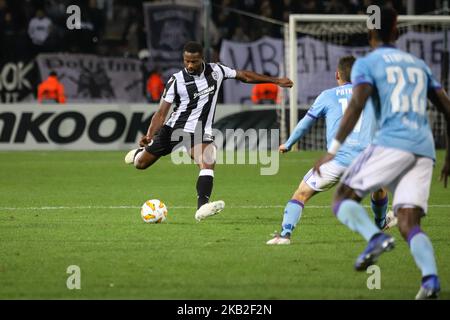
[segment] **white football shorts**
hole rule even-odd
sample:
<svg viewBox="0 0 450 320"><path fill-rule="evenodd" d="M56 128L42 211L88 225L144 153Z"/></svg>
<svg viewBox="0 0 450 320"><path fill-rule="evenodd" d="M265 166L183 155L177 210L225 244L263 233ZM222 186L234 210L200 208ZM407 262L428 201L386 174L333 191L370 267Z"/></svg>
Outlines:
<svg viewBox="0 0 450 320"><path fill-rule="evenodd" d="M343 166L339 164L334 160L323 164L320 168L321 173L321 177L315 172L311 168L308 172L304 177L303 180L306 184L314 190L320 192L325 191L331 188L338 183L340 178L344 173L347 167Z"/></svg>
<svg viewBox="0 0 450 320"><path fill-rule="evenodd" d="M434 163L432 159L414 154L403 150L374 145L370 145L354 160L341 178L341 182L353 189L358 196L362 198L366 195L379 189L385 187L394 194L392 205L395 213L400 208L421 207L426 214Z"/></svg>

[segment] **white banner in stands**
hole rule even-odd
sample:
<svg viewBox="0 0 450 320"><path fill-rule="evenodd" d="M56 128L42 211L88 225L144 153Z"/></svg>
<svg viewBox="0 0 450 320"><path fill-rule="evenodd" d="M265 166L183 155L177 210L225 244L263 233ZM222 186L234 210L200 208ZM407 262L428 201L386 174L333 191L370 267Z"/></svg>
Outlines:
<svg viewBox="0 0 450 320"><path fill-rule="evenodd" d="M42 81L46 79L51 71L55 71L65 88L65 93L68 101L77 103L82 102L99 102L103 103L108 102L116 103L120 102L137 103L145 101L143 89L143 77L141 60L127 58L103 57L87 54L73 54L52 53L48 54L39 54L36 59Z"/></svg>
<svg viewBox="0 0 450 320"><path fill-rule="evenodd" d="M297 72L298 78L293 80L298 87L298 104L310 103L322 91L328 88L336 86L335 72L339 58L345 55L353 55L357 57L364 55L369 51L369 47L351 47L334 45L308 37L303 37L298 40L298 68ZM261 73L268 73L274 76L279 76L283 59L283 41L279 39L265 37L254 42L241 43L224 40L220 52L220 59L222 63L234 69L255 71ZM442 33L424 33L408 32L399 39L397 43L398 48L405 50L424 60L431 68L433 73L438 80L441 76L441 56L444 38ZM233 80L229 80L224 83L224 103L251 103L250 97L252 85L244 84Z"/></svg>

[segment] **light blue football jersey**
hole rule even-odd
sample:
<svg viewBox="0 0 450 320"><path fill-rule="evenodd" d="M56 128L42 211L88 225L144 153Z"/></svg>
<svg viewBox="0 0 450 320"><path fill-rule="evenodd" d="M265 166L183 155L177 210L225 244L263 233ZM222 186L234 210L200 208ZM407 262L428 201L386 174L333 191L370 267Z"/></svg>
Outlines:
<svg viewBox="0 0 450 320"><path fill-rule="evenodd" d="M306 115L314 119L325 118L326 128L327 147L328 149L339 128L339 124L351 98L352 92L352 84L348 84L323 91L316 99ZM373 136L376 130L376 123L373 106L367 106L363 111L361 116L352 133L347 138L345 142L339 150L334 159L335 161L344 166L348 166L358 154L364 150L372 141Z"/></svg>
<svg viewBox="0 0 450 320"><path fill-rule="evenodd" d="M381 46L363 58L357 59L353 66L351 79L354 86L364 83L372 85L374 89L372 99L379 128L375 134L373 144L404 150L417 155L435 159L435 152L433 136L428 123L428 118L426 110L427 104L427 91L442 88L432 74L428 66L421 60L392 46Z"/></svg>

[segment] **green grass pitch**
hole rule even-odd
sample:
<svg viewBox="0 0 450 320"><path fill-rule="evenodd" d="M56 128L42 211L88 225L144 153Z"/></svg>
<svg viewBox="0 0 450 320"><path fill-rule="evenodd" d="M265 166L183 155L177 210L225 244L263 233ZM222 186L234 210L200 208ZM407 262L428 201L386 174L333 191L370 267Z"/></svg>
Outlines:
<svg viewBox="0 0 450 320"><path fill-rule="evenodd" d="M226 203L225 211L198 224L194 219L196 200L195 184L199 170L193 165L173 165L168 156L147 170L139 171L123 163L124 152L0 152L1 179L0 188L0 299L413 299L420 286L420 274L398 230L391 230L397 241L396 249L381 256L377 264L381 271L381 289L368 290L367 281L371 274L353 272L353 263L366 244L362 238L339 223L329 208L333 191L317 195L305 208L302 219L295 232L291 246L270 247L265 244L274 230L279 230L284 205L306 172L321 153L299 152L280 155L280 169L277 175L261 177L258 165L217 165L212 199L223 199ZM450 194L437 179L444 155L440 151L434 175L430 201L429 216L423 220L423 228L431 237L436 254L442 289L441 299L450 299ZM139 206L149 198L159 198L167 204L169 210L168 221L158 225L145 224L140 218ZM81 270L81 290L69 290L66 286L69 265L78 265Z"/></svg>

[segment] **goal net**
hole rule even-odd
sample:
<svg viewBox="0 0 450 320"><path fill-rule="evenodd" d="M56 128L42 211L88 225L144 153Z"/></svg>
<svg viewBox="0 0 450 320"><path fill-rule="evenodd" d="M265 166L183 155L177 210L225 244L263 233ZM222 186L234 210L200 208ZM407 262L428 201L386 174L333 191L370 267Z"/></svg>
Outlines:
<svg viewBox="0 0 450 320"><path fill-rule="evenodd" d="M345 55L363 56L370 51L367 39L367 15L314 15L292 14L289 20L289 30L286 51L286 65L290 78L294 80L295 86L290 90L289 103L289 127L291 132L315 99L324 90L336 86L335 72L339 58ZM410 53L424 60L430 67L435 76L448 91L449 80L448 47L450 24L450 16L399 16L398 23L400 34L397 47ZM301 150L318 150L326 148L324 121L320 119L306 137L302 138L298 145ZM445 121L440 113L436 111L435 106L429 105L428 111L431 125L437 148L442 148L445 144Z"/></svg>

